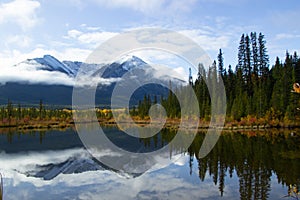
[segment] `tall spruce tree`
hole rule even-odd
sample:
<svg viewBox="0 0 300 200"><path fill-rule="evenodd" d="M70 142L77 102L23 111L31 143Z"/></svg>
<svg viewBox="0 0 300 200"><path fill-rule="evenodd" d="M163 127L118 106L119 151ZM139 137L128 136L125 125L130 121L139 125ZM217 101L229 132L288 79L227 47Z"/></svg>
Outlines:
<svg viewBox="0 0 300 200"><path fill-rule="evenodd" d="M198 76L196 81L195 82L195 86L194 86L196 94L198 99L199 105L200 114L200 118L204 118L209 115L210 105L209 90L208 92L207 84L206 84L208 80L207 79L207 73L202 63L201 62L198 66Z"/></svg>
<svg viewBox="0 0 300 200"><path fill-rule="evenodd" d="M231 112L233 101L235 97L235 85L236 81L235 79L235 75L232 69L231 65L229 65L228 70L228 74L226 78L225 87L227 99L227 113L231 113Z"/></svg>
<svg viewBox="0 0 300 200"><path fill-rule="evenodd" d="M217 69L217 65L215 60L214 60L211 67L209 68L208 77L208 87L210 92L211 100L211 107L218 108L218 91L217 84L218 80ZM218 114L216 113L210 113L213 114ZM214 120L213 118L212 120Z"/></svg>
<svg viewBox="0 0 300 200"><path fill-rule="evenodd" d="M238 66L236 66L236 72L235 70L236 75L235 88L235 98L234 98L232 107L231 111L231 115L232 115L234 119L238 120L245 116L246 111L245 108L244 100L243 96L246 95L247 95L243 87L244 86L243 73L242 68Z"/></svg>
<svg viewBox="0 0 300 200"><path fill-rule="evenodd" d="M252 78L251 80L252 68L252 55L250 46L251 44L250 39L248 35L246 35L245 40L245 44L244 42L245 48L244 46L245 50L244 61L243 72L244 80L246 85L246 89L249 97L253 95Z"/></svg>
<svg viewBox="0 0 300 200"><path fill-rule="evenodd" d="M258 41L259 55L258 59L259 67L259 75L263 77L267 76L268 75L268 71L269 57L267 53L266 43L265 36L261 33L259 33Z"/></svg>
<svg viewBox="0 0 300 200"><path fill-rule="evenodd" d="M224 76L226 72L225 68L224 67L224 61L222 49L219 49L219 53L217 57L218 63L218 72L220 77L223 78L224 78Z"/></svg>
<svg viewBox="0 0 300 200"><path fill-rule="evenodd" d="M284 65L283 70L283 107L284 105L283 110L286 110L290 100L292 85L293 84L292 81L292 56L287 52L286 51L286 56Z"/></svg>
<svg viewBox="0 0 300 200"><path fill-rule="evenodd" d="M246 35L242 34L239 45L238 50L238 64L237 68L241 68L241 70L244 66L245 58L245 36Z"/></svg>
<svg viewBox="0 0 300 200"><path fill-rule="evenodd" d="M252 77L254 78L253 83L258 84L258 71L259 57L257 43L257 37L256 32L251 32L250 37L251 37L252 51L253 73L254 76Z"/></svg>
<svg viewBox="0 0 300 200"><path fill-rule="evenodd" d="M271 100L272 96L272 89L273 87L271 81L271 76L269 68L269 57L267 51L265 36L261 33L259 33L258 40L258 74L260 78L259 81L259 109L259 113L261 117L266 111L270 105L268 104Z"/></svg>
<svg viewBox="0 0 300 200"><path fill-rule="evenodd" d="M278 57L276 58L276 62L273 68L272 69L272 77L274 81L273 91L272 93L271 102L271 106L276 112L280 112L283 113L284 111L284 107L283 92L284 88L283 87L283 80L282 76L283 72L283 66Z"/></svg>

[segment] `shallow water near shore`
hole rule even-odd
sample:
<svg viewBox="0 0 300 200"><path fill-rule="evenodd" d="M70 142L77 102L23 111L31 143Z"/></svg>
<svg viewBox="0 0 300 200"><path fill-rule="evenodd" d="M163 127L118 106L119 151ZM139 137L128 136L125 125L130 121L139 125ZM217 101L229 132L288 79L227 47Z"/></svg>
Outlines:
<svg viewBox="0 0 300 200"><path fill-rule="evenodd" d="M257 132L232 132L228 131L221 135L213 150L204 158L200 159L198 153L205 136L202 132L197 135L189 149L170 149L170 151L179 152L171 158L174 162L170 164L161 163L141 174L132 174L112 169L104 165L90 155L82 144L77 134L72 128L62 130L53 130L41 131L33 130L24 133L13 130L7 130L0 134L0 171L3 176L4 188L4 199L137 199L282 199L293 199L292 196L291 187L299 189L300 185L300 137L299 130L272 130ZM170 142L176 133L175 130L165 129L151 138L141 139L132 139L129 144L123 133L115 127L104 128L108 138L121 148L133 152L149 152L160 148Z"/></svg>

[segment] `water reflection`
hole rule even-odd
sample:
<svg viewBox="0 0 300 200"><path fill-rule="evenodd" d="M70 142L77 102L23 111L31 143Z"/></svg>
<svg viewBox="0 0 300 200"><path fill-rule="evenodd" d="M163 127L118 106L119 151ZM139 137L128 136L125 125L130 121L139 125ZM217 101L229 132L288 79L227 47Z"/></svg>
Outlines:
<svg viewBox="0 0 300 200"><path fill-rule="evenodd" d="M198 159L195 153L198 151L202 136L198 136L189 150L190 159L194 155L198 162L199 178L203 181L207 170L213 177L214 183L219 185L219 190L222 197L225 185L224 183L226 175L232 177L233 171L236 171L239 181L239 191L241 199L268 199L270 195L272 174L276 175L279 183L285 185L296 184L300 187L300 160L299 137L291 137L287 131L287 133L273 132L266 132L260 133L250 132L242 134L240 133L229 133L225 134L221 137L213 151L205 159Z"/></svg>
<svg viewBox="0 0 300 200"><path fill-rule="evenodd" d="M172 156L174 152L181 153L172 158L177 162L167 166L162 163L153 167L149 172L135 176L111 170L97 162L90 156L82 146L74 130L69 129L65 131L46 131L41 134L37 131L29 134L12 131L0 135L0 170L4 176L4 199L62 199L72 199L120 199L120 194L125 199L249 199L289 199L296 195L293 191L299 191L300 181L300 139L299 134L290 135L291 131L247 132L230 132L222 134L217 144L207 157L200 159L198 154L204 138L204 133L199 133L190 147L186 149L175 146L169 149ZM129 149L142 149L146 152L166 145L174 136L177 130L164 129L161 133L151 138L137 140ZM121 147L125 147L121 139L124 135L114 128L110 128L108 137Z"/></svg>

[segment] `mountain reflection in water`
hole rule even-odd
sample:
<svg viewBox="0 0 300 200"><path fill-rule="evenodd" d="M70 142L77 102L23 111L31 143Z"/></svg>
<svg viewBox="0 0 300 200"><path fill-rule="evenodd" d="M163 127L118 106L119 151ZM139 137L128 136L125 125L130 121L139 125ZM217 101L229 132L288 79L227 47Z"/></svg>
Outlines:
<svg viewBox="0 0 300 200"><path fill-rule="evenodd" d="M200 132L187 150L177 146L170 148L170 152L179 152L173 164L166 166L162 163L158 163L154 168L143 174L133 175L113 170L94 159L83 147L76 133L71 128L64 131L47 131L43 132L33 131L24 134L16 131L8 130L0 134L0 171L4 177L4 199L93 199L119 199L121 194L122 199L246 199L281 199L285 196L291 198L287 196L291 185L298 190L300 186L300 142L299 131L293 130L297 134L291 135L291 130L286 132L275 130L260 132L227 132L222 134L213 150L205 158L199 159L198 154L205 134ZM115 144L130 151L137 151L148 152L168 144L176 134L175 130L165 129L151 138L131 140L131 144L125 143L124 134L118 129L112 127L106 129L107 135Z"/></svg>

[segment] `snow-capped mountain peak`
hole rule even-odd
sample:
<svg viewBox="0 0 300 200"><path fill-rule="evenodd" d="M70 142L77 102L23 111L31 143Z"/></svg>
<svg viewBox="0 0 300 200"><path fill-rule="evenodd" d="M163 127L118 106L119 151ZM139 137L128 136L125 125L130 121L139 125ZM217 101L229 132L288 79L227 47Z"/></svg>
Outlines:
<svg viewBox="0 0 300 200"><path fill-rule="evenodd" d="M145 65L148 64L141 59L133 55L126 55L122 57L118 60L119 61L114 62L120 64L123 69L127 71L129 71L133 68L136 67L140 67Z"/></svg>
<svg viewBox="0 0 300 200"><path fill-rule="evenodd" d="M45 67L46 70L53 71L59 71L65 73L69 75L73 75L73 71L69 68L69 66L64 64L54 57L50 55L44 55L43 58L35 58L31 60L33 60Z"/></svg>
<svg viewBox="0 0 300 200"><path fill-rule="evenodd" d="M81 66L84 65L84 69L89 71L89 70L93 71L96 69L100 68L106 64L96 65L98 64L89 64L81 62L73 61L60 61L56 58L50 55L45 55L39 58L27 59L27 60L15 65L14 67L19 67L23 69L26 69L30 71L35 71L35 70L39 71L60 72L70 77L75 77ZM134 68L142 68L148 64L141 59L135 56L127 55L122 57L118 60L112 63L105 65L109 68L106 72L104 76L111 77L119 77L128 71L132 70ZM108 72L109 70L109 74L107 74Z"/></svg>
<svg viewBox="0 0 300 200"><path fill-rule="evenodd" d="M126 55L122 57L118 60L112 63L104 64L90 64L82 62L72 61L60 61L54 57L50 55L45 55L39 58L28 59L14 66L20 69L20 71L28 73L35 74L35 76L29 76L28 83L39 83L43 82L41 77L47 77L44 83L47 84L51 84L55 80L55 84L68 85L72 85L77 74L80 68L81 69L81 73L87 76L92 76L92 78L102 78L107 79L116 78L120 79L128 72L130 72L131 76L135 76L144 77L148 79L171 79L177 82L178 77L174 77L167 71L162 69L158 70L147 63L140 58L136 56L132 55ZM26 77L24 77L20 80L25 81ZM67 81L60 81L65 80Z"/></svg>
<svg viewBox="0 0 300 200"><path fill-rule="evenodd" d="M148 64L141 59L135 56L127 56L113 63L101 64L96 64L68 61L60 61L51 55L46 55L40 58L28 59L7 70L6 74L2 75L4 84L0 88L0 94L8 95L7 91L10 91L9 98L16 102L25 102L30 104L38 99L42 99L50 104L59 105L72 105L72 94L74 83L84 87L97 84L99 92L94 101L102 105L110 105L112 92L117 82L122 87L126 88L128 84L140 85L144 82L161 83L166 83L163 85L168 85L171 80L173 85L181 85L185 83L183 80L179 80L170 70L162 69ZM136 94L132 101L134 103L143 98L146 90L148 94L164 95L168 94L166 88L158 84L142 86ZM76 78L79 71L81 79ZM1 83L1 75L0 77L0 85Z"/></svg>
<svg viewBox="0 0 300 200"><path fill-rule="evenodd" d="M105 66L103 70L103 72L101 76L104 78L117 78L122 77L125 73L138 69L146 70L146 68L153 68L141 59L135 56L129 55L127 55L120 58L120 59L112 63Z"/></svg>

